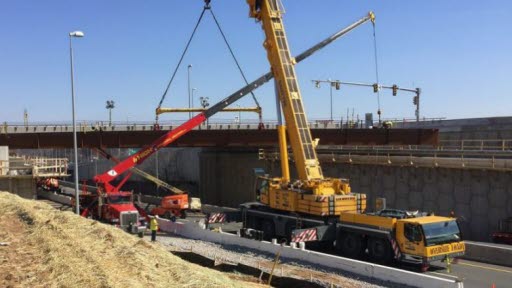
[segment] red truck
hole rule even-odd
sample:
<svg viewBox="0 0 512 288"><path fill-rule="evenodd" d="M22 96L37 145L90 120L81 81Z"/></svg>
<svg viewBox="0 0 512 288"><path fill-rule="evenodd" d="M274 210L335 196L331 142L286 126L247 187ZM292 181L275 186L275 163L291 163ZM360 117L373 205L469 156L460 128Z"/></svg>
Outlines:
<svg viewBox="0 0 512 288"><path fill-rule="evenodd" d="M80 200L80 214L84 217L93 219L114 225L130 233L137 234L142 237L146 229L147 215L144 210L138 207L133 200L133 194L130 192L114 192L104 193L99 188L97 192L82 192L79 198Z"/></svg>

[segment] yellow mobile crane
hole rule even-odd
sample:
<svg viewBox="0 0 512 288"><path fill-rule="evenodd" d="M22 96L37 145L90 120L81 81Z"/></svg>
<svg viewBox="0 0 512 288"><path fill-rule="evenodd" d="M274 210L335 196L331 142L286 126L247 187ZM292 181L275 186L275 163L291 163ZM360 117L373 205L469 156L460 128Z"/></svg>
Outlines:
<svg viewBox="0 0 512 288"><path fill-rule="evenodd" d="M324 177L315 149L317 142L312 139L294 68L295 62L290 53L282 19L283 9L279 0L247 0L250 8L250 16L261 22L266 37L264 44L275 80L278 108L278 121L280 122L280 110L282 109L286 123L286 127L279 122L278 130L281 159L281 177L258 176L256 187L259 202L241 204L241 215L244 225L241 235L250 236L258 235L265 239L283 237L292 242L311 242L324 246L334 248L341 254L351 257L358 257L367 254L375 262L387 263L394 259L398 261L413 260L422 264L422 270L426 270L431 261L440 260L462 255L465 249L456 219L394 209L383 209L374 213L366 213L366 196L362 194L352 193L348 181L344 179ZM287 149L286 132L288 134L298 176L297 180L290 180ZM365 21L370 20L374 23L375 17L371 12Z"/></svg>
<svg viewBox="0 0 512 288"><path fill-rule="evenodd" d="M266 37L264 44L274 77L277 91L287 126L279 125L278 130L282 169L282 177L270 179L270 189L261 191L259 200L273 208L293 212L298 212L321 216L330 215L339 215L343 211L361 211L365 209L366 203L364 194L350 195L350 187L347 180L342 179L324 178L315 149L316 143L312 139L298 84L295 73L295 59L291 57L284 28L280 6L280 1L265 1L249 0L250 10L250 16L262 22ZM288 132L298 175L298 181L291 183L288 162L286 131ZM368 16L373 20L373 13ZM323 198L327 201L319 201Z"/></svg>

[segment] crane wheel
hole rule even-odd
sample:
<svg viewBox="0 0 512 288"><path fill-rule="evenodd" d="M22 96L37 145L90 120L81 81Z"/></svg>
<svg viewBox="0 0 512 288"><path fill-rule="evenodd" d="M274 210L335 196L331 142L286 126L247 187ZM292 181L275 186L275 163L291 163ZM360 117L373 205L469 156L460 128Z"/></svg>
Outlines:
<svg viewBox="0 0 512 288"><path fill-rule="evenodd" d="M383 263L385 264L391 262L392 258L392 252L391 247L389 243L386 239L380 238L370 238L368 241L368 245L369 255L372 261L379 263Z"/></svg>
<svg viewBox="0 0 512 288"><path fill-rule="evenodd" d="M360 236L354 234L348 233L341 235L340 241L341 247L341 251L342 255L352 258L357 258L361 256L362 254L362 240Z"/></svg>

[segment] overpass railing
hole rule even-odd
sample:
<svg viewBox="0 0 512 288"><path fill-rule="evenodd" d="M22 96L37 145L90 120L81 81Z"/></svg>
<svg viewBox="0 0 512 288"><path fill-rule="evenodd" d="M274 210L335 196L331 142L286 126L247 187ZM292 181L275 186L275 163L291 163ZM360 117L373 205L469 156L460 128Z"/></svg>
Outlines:
<svg viewBox="0 0 512 288"><path fill-rule="evenodd" d="M132 123L120 122L115 122L111 123L101 121L95 122L81 122L77 123L77 131L84 133L98 131L141 131L164 130L172 130L186 121L175 121L161 122L157 125L150 122L136 122ZM28 125L14 123L16 124L3 123L0 127L0 134L23 133L61 133L72 132L73 128L72 124L66 123L59 123L55 124L47 123L36 123ZM230 121L206 122L194 129L195 130L257 130L260 126L258 121L247 120L242 122ZM338 121L322 120L314 120L309 122L310 129L334 129L351 128L363 128L362 125L350 124L351 125L344 124ZM277 122L272 120L263 122L265 129L276 129Z"/></svg>

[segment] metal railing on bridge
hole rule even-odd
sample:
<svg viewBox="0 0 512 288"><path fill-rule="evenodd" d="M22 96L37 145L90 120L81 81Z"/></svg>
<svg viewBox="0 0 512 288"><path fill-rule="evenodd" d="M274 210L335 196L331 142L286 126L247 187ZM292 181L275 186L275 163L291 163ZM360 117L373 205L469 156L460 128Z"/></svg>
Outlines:
<svg viewBox="0 0 512 288"><path fill-rule="evenodd" d="M103 121L87 120L87 121L77 121L77 131L81 132L106 131L149 131L157 129L162 130L172 130L188 120L177 120L161 121L155 126L155 122L147 121L114 121L110 123L109 121ZM0 125L0 133L52 133L72 132L72 124L67 122L35 122L31 123L5 122ZM242 120L236 119L215 119L205 122L193 130L234 130L232 129L254 130L259 129L259 121L256 119L246 119ZM310 119L308 126L312 129L361 129L366 127L362 120L352 120L346 121L340 120L318 119ZM276 129L277 120L264 120L263 122L265 129ZM435 118L426 118L421 121L431 121ZM404 119L396 122L404 121L408 121ZM401 128L398 125L393 128ZM374 123L375 127L379 124Z"/></svg>
<svg viewBox="0 0 512 288"><path fill-rule="evenodd" d="M124 122L115 122L110 125L109 123L100 121L96 122L87 122L85 121L77 123L77 131L84 133L98 131L141 131L164 130L172 130L186 121L175 121L161 122L157 125L150 122L134 122L130 123ZM66 123L59 123L55 124L49 123L34 123L29 125L14 123L13 124L5 123L0 126L0 134L23 133L61 133L72 132L72 124ZM244 122L230 121L223 121L204 123L193 130L256 130L260 128L258 121L249 120ZM309 122L310 129L338 129L347 128L346 124L335 121L325 120L314 120ZM263 122L265 129L276 129L277 121L270 120ZM363 128L359 126L351 125L348 128Z"/></svg>

